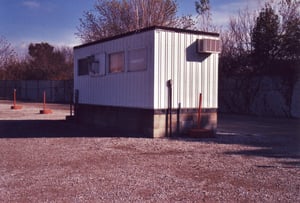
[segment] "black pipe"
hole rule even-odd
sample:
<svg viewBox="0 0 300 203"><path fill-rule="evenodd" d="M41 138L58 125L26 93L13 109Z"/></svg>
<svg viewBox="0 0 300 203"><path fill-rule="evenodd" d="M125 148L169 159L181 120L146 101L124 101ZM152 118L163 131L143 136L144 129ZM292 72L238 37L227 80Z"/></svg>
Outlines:
<svg viewBox="0 0 300 203"><path fill-rule="evenodd" d="M74 111L74 115L77 119L78 115L78 110L79 96L79 91L77 88L75 91L75 100Z"/></svg>
<svg viewBox="0 0 300 203"><path fill-rule="evenodd" d="M172 136L172 80L168 80L167 82L168 92L168 104L167 117L169 117L169 133L166 135L170 137ZM168 118L167 119L168 121ZM168 122L167 123L168 125ZM168 126L167 127L168 129Z"/></svg>
<svg viewBox="0 0 300 203"><path fill-rule="evenodd" d="M176 132L177 130L177 136L179 136L180 132L180 117L181 107L181 103L178 103L177 114L177 127Z"/></svg>

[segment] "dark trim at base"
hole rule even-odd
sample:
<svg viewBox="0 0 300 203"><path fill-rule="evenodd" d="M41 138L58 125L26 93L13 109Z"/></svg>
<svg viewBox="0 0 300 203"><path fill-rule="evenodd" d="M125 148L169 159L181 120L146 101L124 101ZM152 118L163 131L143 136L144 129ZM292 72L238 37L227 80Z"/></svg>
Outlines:
<svg viewBox="0 0 300 203"><path fill-rule="evenodd" d="M128 134L129 133L137 134L144 137L163 137L169 134L167 129L171 129L173 135L177 135L187 133L192 128L199 127L198 116L198 109L181 109L179 112L178 109L173 109L171 119L166 119L168 115L166 109L159 110L123 107L103 106L96 105L78 104L78 108L76 118L79 122L97 126L101 128L115 129ZM217 109L202 109L200 128L211 130L213 133L216 129L217 123Z"/></svg>

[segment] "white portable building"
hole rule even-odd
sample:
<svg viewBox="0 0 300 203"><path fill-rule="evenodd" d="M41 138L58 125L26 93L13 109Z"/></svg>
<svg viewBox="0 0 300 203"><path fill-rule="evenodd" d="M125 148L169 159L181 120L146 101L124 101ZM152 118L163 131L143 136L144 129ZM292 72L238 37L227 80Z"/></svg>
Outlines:
<svg viewBox="0 0 300 203"><path fill-rule="evenodd" d="M164 137L169 127L173 125L171 132L181 133L197 124L197 115L199 104L199 94L202 94L202 127L215 130L217 123L218 93L218 54L220 50L219 34L199 31L154 26L74 47L74 89L78 96L76 117L81 121L98 125L102 127L117 128L125 131L142 134L151 137ZM169 113L171 113L171 120L167 119Z"/></svg>

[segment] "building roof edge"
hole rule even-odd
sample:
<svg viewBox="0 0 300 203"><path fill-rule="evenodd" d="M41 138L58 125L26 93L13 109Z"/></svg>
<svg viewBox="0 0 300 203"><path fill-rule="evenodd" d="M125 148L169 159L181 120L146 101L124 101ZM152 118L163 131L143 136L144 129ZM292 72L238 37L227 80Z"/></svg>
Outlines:
<svg viewBox="0 0 300 203"><path fill-rule="evenodd" d="M148 27L132 31L117 35L109 37L94 41L86 43L80 45L74 46L74 49L77 49L93 45L100 43L117 39L128 36L140 33L145 32L152 30L163 30L175 32L180 33L187 33L191 34L204 35L218 37L220 36L219 33L202 31L187 29L176 28L172 27L160 26L150 26L152 27Z"/></svg>

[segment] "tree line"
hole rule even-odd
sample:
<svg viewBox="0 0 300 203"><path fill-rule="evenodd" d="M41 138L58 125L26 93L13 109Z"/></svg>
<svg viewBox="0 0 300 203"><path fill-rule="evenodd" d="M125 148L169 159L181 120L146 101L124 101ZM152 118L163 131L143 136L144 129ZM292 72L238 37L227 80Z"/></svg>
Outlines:
<svg viewBox="0 0 300 203"><path fill-rule="evenodd" d="M21 59L17 57L17 55L14 51L9 42L8 42L2 37L0 40L0 79L5 80L68 80L73 78L73 56L72 49L68 47L55 47L45 42L37 43L31 43L28 47L28 52L25 58Z"/></svg>
<svg viewBox="0 0 300 203"><path fill-rule="evenodd" d="M223 25L221 28L213 24L210 1L208 0L198 0L194 2L195 15L178 16L178 6L176 0L96 0L92 10L84 12L82 18L79 19L79 25L75 34L84 43L93 41L154 25L206 31L219 32L221 36L222 44L222 51L220 55L220 76L223 77L235 75L264 75L269 74L294 76L295 71L299 70L300 52L300 2L296 0L267 0L265 4L261 6L258 11L251 11L247 8L241 9L237 15L230 18L228 25ZM70 79L73 75L73 56L72 49L67 47L56 47L44 42L29 45L27 57L22 60L15 58L16 55L10 45L4 38L0 38L0 79L22 79L26 80L35 79Z"/></svg>
<svg viewBox="0 0 300 203"><path fill-rule="evenodd" d="M299 63L300 61L300 2L296 0L279 0L266 2L258 12L250 12L247 8L240 10L237 16L231 18L227 29L222 34L223 48L220 60L220 70L222 76L243 75L273 75L294 77L296 71L300 71Z"/></svg>

